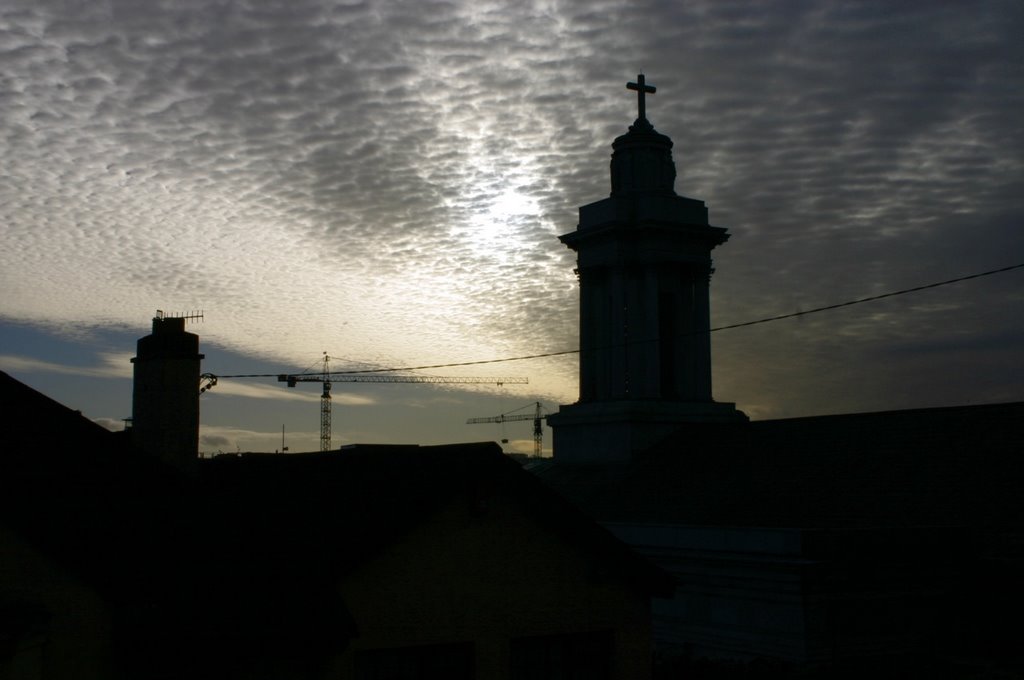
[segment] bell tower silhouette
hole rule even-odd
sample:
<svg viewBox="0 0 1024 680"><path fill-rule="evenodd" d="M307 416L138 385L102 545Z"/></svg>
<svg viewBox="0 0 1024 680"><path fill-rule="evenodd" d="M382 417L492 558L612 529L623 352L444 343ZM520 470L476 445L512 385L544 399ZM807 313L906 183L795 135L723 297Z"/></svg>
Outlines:
<svg viewBox="0 0 1024 680"><path fill-rule="evenodd" d="M710 226L704 201L679 196L673 191L676 173L670 138L657 132L646 117L646 95L656 92L642 74L626 88L637 91L639 116L627 132L613 141L610 197L581 207L577 229L558 238L576 253L580 290L580 356L579 401L550 416L555 458L561 462L606 462L627 460L687 423L747 420L733 405L712 400L709 287L712 270L711 250L730 238L725 228Z"/></svg>

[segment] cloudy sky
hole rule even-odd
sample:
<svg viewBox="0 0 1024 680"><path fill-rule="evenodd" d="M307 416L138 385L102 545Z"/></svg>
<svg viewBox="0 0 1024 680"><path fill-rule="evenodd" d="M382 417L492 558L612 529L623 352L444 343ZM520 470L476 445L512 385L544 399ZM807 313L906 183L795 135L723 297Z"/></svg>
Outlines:
<svg viewBox="0 0 1024 680"><path fill-rule="evenodd" d="M659 90L648 102L648 118L675 142L676 193L708 202L712 224L729 228L732 240L715 251L712 310L717 327L1024 263L1024 6L1019 2L727 2L719 0L356 1L324 0L4 0L0 10L0 368L100 422L117 424L131 413L130 358L156 310L205 312L189 330L200 334L205 371L221 374L296 372L312 367L328 351L337 370L449 364L571 350L577 347L577 299L572 254L556 238L576 227L577 207L608 196L610 144L636 117L636 98L624 85L642 71ZM1024 400L1024 269L883 301L713 334L715 396L759 418ZM466 426L467 417L495 415L541 400L549 411L575 399L577 358L572 355L426 371L438 375L526 376L530 385L466 389L393 385L335 385L335 441L440 443L505 437L526 450L530 426ZM318 448L318 388L259 379L225 379L203 398L203 450L275 449L285 425L292 450Z"/></svg>

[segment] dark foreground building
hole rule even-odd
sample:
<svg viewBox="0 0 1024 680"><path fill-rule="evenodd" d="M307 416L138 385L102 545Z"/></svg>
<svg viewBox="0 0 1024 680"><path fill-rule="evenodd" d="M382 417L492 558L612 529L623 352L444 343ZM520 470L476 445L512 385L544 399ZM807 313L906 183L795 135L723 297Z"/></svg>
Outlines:
<svg viewBox="0 0 1024 680"><path fill-rule="evenodd" d="M21 678L642 678L651 675L651 594L671 594L671 580L487 443L436 447L366 446L317 454L224 456L181 467L134 449L124 433L111 433L4 374L0 374L0 412L6 437L0 460L0 677Z"/></svg>
<svg viewBox="0 0 1024 680"><path fill-rule="evenodd" d="M548 418L554 432L553 460L528 465L547 484L677 578L675 598L654 603L660 677L1024 677L1020 616L1024 603L1024 403L750 422L733 404L713 401L711 387L709 284L712 273L711 250L729 239L725 228L710 226L704 202L675 194L671 139L656 132L645 116L644 96L654 90L640 77L628 87L638 91L640 116L613 144L610 197L582 207L576 230L559 238L576 253L580 290L580 399Z"/></svg>
<svg viewBox="0 0 1024 680"><path fill-rule="evenodd" d="M665 677L1024 677L1019 614L1024 608L1024 402L730 424L690 424L630 461L617 464L564 464L557 459L533 465L534 473L636 549L676 576L676 597L655 602L655 635Z"/></svg>

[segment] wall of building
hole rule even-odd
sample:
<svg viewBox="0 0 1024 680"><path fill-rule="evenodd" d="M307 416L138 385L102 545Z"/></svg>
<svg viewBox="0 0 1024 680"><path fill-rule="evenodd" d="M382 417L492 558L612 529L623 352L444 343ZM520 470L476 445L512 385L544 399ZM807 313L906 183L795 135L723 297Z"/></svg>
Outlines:
<svg viewBox="0 0 1024 680"><path fill-rule="evenodd" d="M811 529L752 527L717 527L646 523L605 523L607 528L637 551L677 578L675 598L653 601L655 642L662 659L709 659L742 662L767 658L795 666L848 669L851 665L937 658L936 635L942 610L950 608L949 588L961 588L959 551L970 544L965 531L957 529Z"/></svg>
<svg viewBox="0 0 1024 680"><path fill-rule="evenodd" d="M674 599L654 601L654 627L659 653L668 658L677 656L743 660L766 657L801 663L809 660L808 638L804 591L806 575L814 563L803 555L803 533L797 529L708 527L659 524L606 523L606 527L632 547L675 576L678 584Z"/></svg>
<svg viewBox="0 0 1024 680"><path fill-rule="evenodd" d="M0 525L0 677L12 680L107 678L111 676L110 621L107 607L95 592L69 575L11 531Z"/></svg>
<svg viewBox="0 0 1024 680"><path fill-rule="evenodd" d="M361 632L339 663L340 677L357 678L357 665L375 651L412 647L469 644L473 654L473 677L500 680L517 676L512 669L517 662L514 651L536 644L539 636L551 636L557 645L584 648L598 639L610 640L608 672L594 677L621 678L651 677L650 597L575 548L548 528L529 518L510 499L491 495L482 506L468 498L447 507L345 581L340 588Z"/></svg>

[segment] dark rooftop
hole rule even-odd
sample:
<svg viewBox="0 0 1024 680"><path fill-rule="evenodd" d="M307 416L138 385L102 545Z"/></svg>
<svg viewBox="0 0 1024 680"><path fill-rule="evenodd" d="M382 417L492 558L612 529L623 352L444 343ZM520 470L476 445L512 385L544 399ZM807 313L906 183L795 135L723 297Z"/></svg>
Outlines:
<svg viewBox="0 0 1024 680"><path fill-rule="evenodd" d="M826 416L732 424L695 424L683 428L635 462L614 466L560 465L556 459L530 468L543 480L600 521L633 521L722 526L832 528L955 526L992 527L1024 524L1024 403L1013 403Z"/></svg>
<svg viewBox="0 0 1024 680"><path fill-rule="evenodd" d="M497 443L481 443L440 446L358 446L325 453L227 455L199 461L193 470L178 470L132 449L124 433L112 433L1 372L0 411L8 441L0 455L0 523L98 590L137 633L137 645L171 631L222 644L225 638L272 641L276 645L337 644L353 635L353 623L333 584L446 505L463 499L470 503L486 494L501 494L574 546L651 592L669 593L672 581L504 455Z"/></svg>

